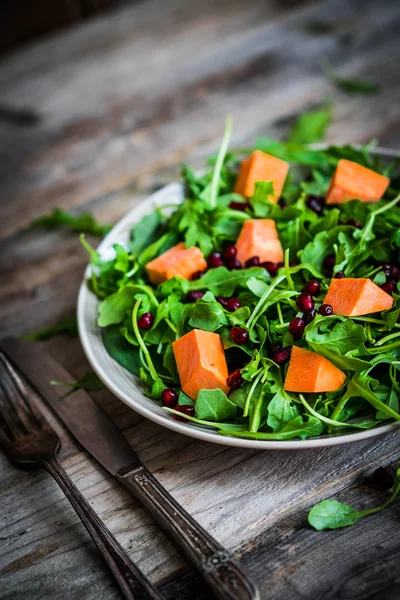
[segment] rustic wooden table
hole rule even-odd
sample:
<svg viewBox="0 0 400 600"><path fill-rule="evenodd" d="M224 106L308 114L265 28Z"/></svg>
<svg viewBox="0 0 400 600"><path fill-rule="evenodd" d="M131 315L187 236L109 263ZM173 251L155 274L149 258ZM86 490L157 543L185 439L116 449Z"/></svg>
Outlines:
<svg viewBox="0 0 400 600"><path fill-rule="evenodd" d="M0 63L0 244L1 334L22 334L50 324L74 311L77 291L87 258L75 235L61 231L43 232L26 228L32 219L58 206L76 211L91 210L102 221L115 221L154 190L177 178L182 159L200 166L205 155L217 147L226 113L234 115L234 144L251 141L258 133L283 137L296 115L330 97L334 103L334 120L327 139L336 142L362 142L378 137L382 146L400 146L399 4L388 0L335 0L327 2L234 0L150 0L125 7L89 23L23 49ZM387 495L368 486L368 477L379 465L400 464L399 434L342 447L302 452L258 452L202 443L167 431L135 414L105 390L95 396L161 482L211 534L234 552L258 583L264 599L400 599L400 512L397 504L350 529L317 533L306 526L307 509L322 498L334 496L359 506L372 505ZM81 524L53 480L47 474L21 472L1 456L0 598L104 599L119 598L119 592ZM204 599L210 597L193 572L135 501L61 429L63 441L62 459L65 468L126 549L169 599ZM378 96L349 96L334 90L322 72L318 62L326 56L342 74L371 78L382 86ZM88 370L78 339L62 335L41 343L77 377Z"/></svg>

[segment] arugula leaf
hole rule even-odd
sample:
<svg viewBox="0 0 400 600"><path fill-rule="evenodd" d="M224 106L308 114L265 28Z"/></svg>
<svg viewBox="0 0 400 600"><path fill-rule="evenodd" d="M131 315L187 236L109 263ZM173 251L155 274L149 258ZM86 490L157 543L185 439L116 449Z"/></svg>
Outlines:
<svg viewBox="0 0 400 600"><path fill-rule="evenodd" d="M280 432L285 425L294 419L299 416L299 411L296 405L293 401L294 400L282 387L273 397L268 406L268 413L267 424L272 428L275 433Z"/></svg>
<svg viewBox="0 0 400 600"><path fill-rule="evenodd" d="M326 59L322 65L322 67L325 73L334 86L342 91L352 94L377 94L381 91L379 85L373 82L359 79L340 76L334 71Z"/></svg>
<svg viewBox="0 0 400 600"><path fill-rule="evenodd" d="M199 419L213 421L222 421L230 419L235 419L237 408L235 404L228 399L226 395L222 390L218 389L209 390L203 389L198 394L195 405L196 414Z"/></svg>
<svg viewBox="0 0 400 600"><path fill-rule="evenodd" d="M135 375L139 376L142 364L140 359L139 348L130 345L121 334L118 326L112 326L114 327L109 327L103 331L103 343L109 355L120 365Z"/></svg>
<svg viewBox="0 0 400 600"><path fill-rule="evenodd" d="M254 277L260 277L269 278L264 268L258 267L252 267L248 269L230 271L225 267L220 267L207 271L201 279L183 283L184 291L206 289L210 291L216 296L224 296L231 297L237 288L244 287L249 280Z"/></svg>
<svg viewBox="0 0 400 600"><path fill-rule="evenodd" d="M298 416L285 424L278 433L238 431L230 430L218 431L219 434L253 439L272 440L285 440L299 437L303 439L307 437L314 437L320 435L324 428L323 423L318 419L312 416L305 416L304 422L302 416Z"/></svg>
<svg viewBox="0 0 400 600"><path fill-rule="evenodd" d="M134 226L131 231L131 238L129 242L129 249L133 256L137 257L141 251L155 241L157 233L163 221L159 211L154 210L153 212L143 217L141 221Z"/></svg>
<svg viewBox="0 0 400 600"><path fill-rule="evenodd" d="M35 219L31 222L30 227L41 227L47 229L56 229L60 227L64 227L73 231L91 234L97 236L105 236L111 229L113 225L105 224L100 224L91 213L83 213L78 215L74 215L69 212L59 208L55 208L51 213Z"/></svg>
<svg viewBox="0 0 400 600"><path fill-rule="evenodd" d="M375 508L358 511L349 505L341 503L336 500L325 500L314 506L310 511L308 515L308 521L311 526L317 530L336 529L353 525L361 518L379 512L388 506L397 496L400 492L400 469L397 469L392 495L381 505Z"/></svg>
<svg viewBox="0 0 400 600"><path fill-rule="evenodd" d="M194 306L188 314L189 320L189 325L194 328L212 332L227 324L228 322L221 304L217 302L214 296L211 292L207 292L201 299L197 300Z"/></svg>
<svg viewBox="0 0 400 600"><path fill-rule="evenodd" d="M93 392L101 390L105 387L103 383L97 375L92 372L87 373L78 380L74 382L50 381L51 385L69 387L74 391L80 389Z"/></svg>
<svg viewBox="0 0 400 600"><path fill-rule="evenodd" d="M35 332L21 336L23 340L28 341L37 341L46 340L59 334L64 333L70 336L74 336L78 335L78 329L77 320L75 316L70 316L72 317L67 317L60 320L58 322L51 326Z"/></svg>
<svg viewBox="0 0 400 600"><path fill-rule="evenodd" d="M302 114L294 124L289 134L288 139L288 143L305 144L318 142L324 139L326 130L332 120L332 108L328 106L323 108L319 108Z"/></svg>
<svg viewBox="0 0 400 600"><path fill-rule="evenodd" d="M110 295L101 302L98 309L99 313L98 324L101 327L106 327L113 324L118 324L124 319L129 308L132 308L134 303L135 287L130 285L126 285L118 290L116 293Z"/></svg>

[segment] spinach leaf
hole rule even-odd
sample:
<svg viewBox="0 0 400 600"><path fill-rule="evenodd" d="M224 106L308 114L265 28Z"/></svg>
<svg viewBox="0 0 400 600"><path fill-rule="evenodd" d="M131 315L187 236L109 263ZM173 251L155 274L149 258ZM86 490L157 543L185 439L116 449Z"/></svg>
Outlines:
<svg viewBox="0 0 400 600"><path fill-rule="evenodd" d="M131 238L129 242L129 248L133 256L137 257L141 251L155 241L157 232L163 220L159 212L155 210L153 212L143 217L141 221L134 226L131 231Z"/></svg>
<svg viewBox="0 0 400 600"><path fill-rule="evenodd" d="M293 126L289 134L288 141L290 143L303 144L318 142L324 139L326 130L332 120L332 108L328 106L323 108L319 108L302 114Z"/></svg>
<svg viewBox="0 0 400 600"><path fill-rule="evenodd" d="M140 359L139 348L129 344L121 334L118 326L112 326L114 327L109 327L103 331L103 342L107 352L117 363L132 373L138 376L140 375L140 371L142 364Z"/></svg>
<svg viewBox="0 0 400 600"><path fill-rule="evenodd" d="M199 419L213 421L222 421L230 419L235 419L237 408L235 404L228 399L226 395L222 390L218 389L209 390L203 389L198 394L195 405L196 414Z"/></svg>
<svg viewBox="0 0 400 600"><path fill-rule="evenodd" d="M299 416L299 411L291 396L282 387L273 397L269 403L268 408L268 413L267 424L272 428L274 432L279 432L289 422Z"/></svg>
<svg viewBox="0 0 400 600"><path fill-rule="evenodd" d="M45 340L59 334L64 333L70 336L74 336L78 335L78 329L77 320L75 316L71 316L62 319L50 327L39 330L30 334L26 334L22 336L22 339L28 341L36 341Z"/></svg>
<svg viewBox="0 0 400 600"><path fill-rule="evenodd" d="M227 324L228 322L221 304L217 302L214 296L211 292L207 292L201 299L197 300L195 304L188 314L189 320L189 325L194 328L212 332Z"/></svg>
<svg viewBox="0 0 400 600"><path fill-rule="evenodd" d="M317 530L335 529L350 526L354 524L361 518L379 512L388 506L396 497L400 492L400 469L397 469L396 476L392 493L388 500L378 507L364 510L358 511L349 505L341 503L336 500L325 500L314 506L310 511L308 515L308 521L311 526Z"/></svg>
<svg viewBox="0 0 400 600"><path fill-rule="evenodd" d="M104 236L111 230L112 226L108 224L101 224L95 219L93 215L89 213L85 213L74 215L69 212L59 208L55 208L51 213L35 219L31 222L30 227L41 227L47 229L55 229L63 227L72 231L76 231L97 236Z"/></svg>
<svg viewBox="0 0 400 600"><path fill-rule="evenodd" d="M134 286L126 285L120 289L115 293L110 295L101 302L98 309L99 313L98 324L101 327L106 327L110 325L120 323L125 317L128 309L132 308L134 303L134 299L136 291Z"/></svg>

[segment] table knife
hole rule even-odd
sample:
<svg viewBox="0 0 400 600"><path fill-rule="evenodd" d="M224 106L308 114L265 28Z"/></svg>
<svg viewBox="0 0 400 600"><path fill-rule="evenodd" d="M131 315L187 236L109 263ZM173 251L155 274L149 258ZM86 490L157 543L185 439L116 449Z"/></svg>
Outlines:
<svg viewBox="0 0 400 600"><path fill-rule="evenodd" d="M122 434L89 395L84 390L77 390L66 396L60 397L60 389L50 384L52 380L71 381L71 375L48 354L35 344L9 337L0 341L0 347L14 365L20 371L54 411L78 441L98 462L124 485L152 516L198 571L219 600L259 600L259 591L234 559L232 554L225 549L188 514L141 462L138 456Z"/></svg>

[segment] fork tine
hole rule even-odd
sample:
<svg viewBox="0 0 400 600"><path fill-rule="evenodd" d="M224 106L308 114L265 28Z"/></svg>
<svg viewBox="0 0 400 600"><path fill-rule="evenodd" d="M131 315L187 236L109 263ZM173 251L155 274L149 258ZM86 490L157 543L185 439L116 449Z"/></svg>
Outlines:
<svg viewBox="0 0 400 600"><path fill-rule="evenodd" d="M0 374L0 384L1 390L0 399L1 411L3 419L10 433L15 439L19 435L28 433L33 427L37 428L41 424L31 409L26 390L21 380L4 355L0 352L0 363L1 367Z"/></svg>

